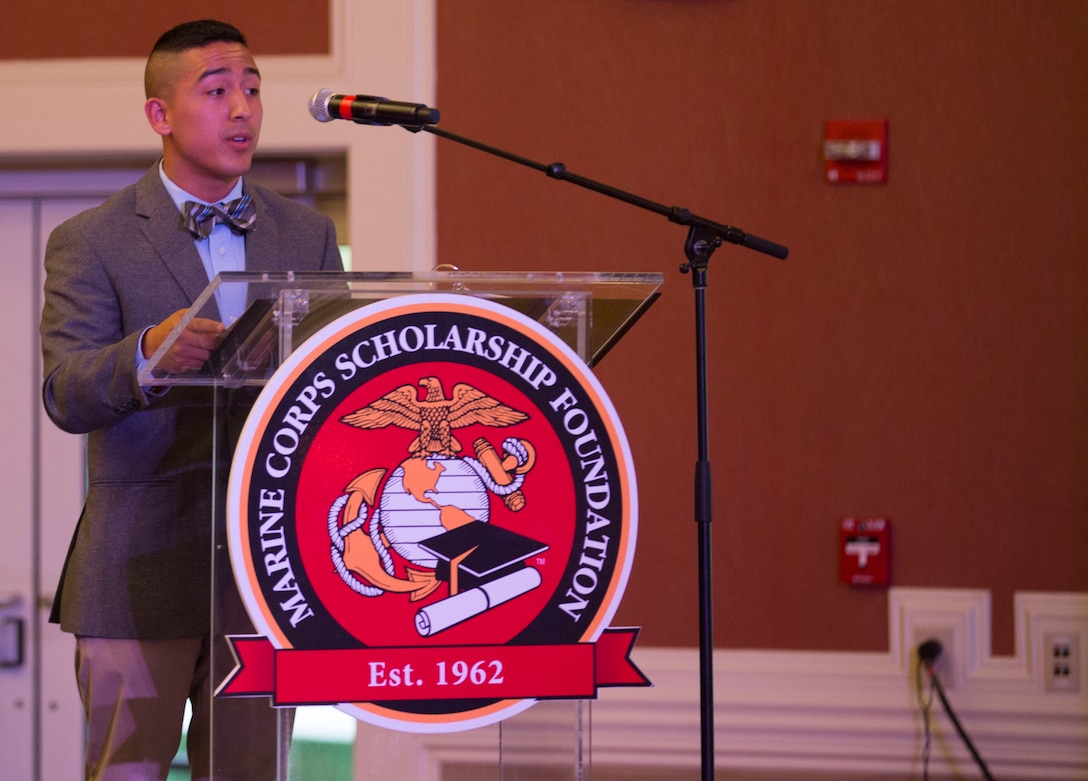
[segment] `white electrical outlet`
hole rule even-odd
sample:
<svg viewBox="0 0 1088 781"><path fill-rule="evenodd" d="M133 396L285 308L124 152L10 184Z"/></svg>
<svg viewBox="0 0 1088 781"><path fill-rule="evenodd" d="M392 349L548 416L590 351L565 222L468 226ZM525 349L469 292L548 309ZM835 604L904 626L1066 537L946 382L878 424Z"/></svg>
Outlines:
<svg viewBox="0 0 1088 781"><path fill-rule="evenodd" d="M1081 659L1080 636L1074 633L1048 632L1043 636L1043 654L1042 658L1044 687L1049 691L1060 691L1079 692L1081 687Z"/></svg>

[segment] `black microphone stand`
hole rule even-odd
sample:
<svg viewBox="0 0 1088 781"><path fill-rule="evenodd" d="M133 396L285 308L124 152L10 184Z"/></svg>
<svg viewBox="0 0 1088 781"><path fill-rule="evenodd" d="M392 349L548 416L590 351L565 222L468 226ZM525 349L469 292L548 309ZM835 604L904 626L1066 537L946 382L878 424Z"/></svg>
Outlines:
<svg viewBox="0 0 1088 781"><path fill-rule="evenodd" d="M788 257L788 248L733 227L702 218L681 207L668 207L567 171L564 163L543 164L429 125L420 126L404 125L411 133L423 130L435 135L542 172L551 178L571 183L658 214L689 228L684 250L688 261L680 266L681 273L691 273L695 297L695 319L697 395L698 458L695 471L695 517L698 533L699 620L700 630L700 708L702 781L713 781L715 768L714 733L712 566L711 522L712 518L711 479L708 441L705 296L709 261L714 251L726 241L781 259Z"/></svg>

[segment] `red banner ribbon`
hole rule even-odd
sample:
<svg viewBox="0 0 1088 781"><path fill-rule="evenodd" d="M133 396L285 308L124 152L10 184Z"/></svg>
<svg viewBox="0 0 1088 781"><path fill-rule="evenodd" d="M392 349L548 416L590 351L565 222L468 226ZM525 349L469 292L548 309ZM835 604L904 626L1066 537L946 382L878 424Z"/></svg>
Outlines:
<svg viewBox="0 0 1088 781"><path fill-rule="evenodd" d="M595 643L526 646L518 645L431 647L399 647L313 650L275 649L266 637L229 637L239 664L217 693L221 696L271 696L275 705L283 706L392 701L486 699L595 699L599 687L624 686L648 686L652 684L630 659L638 628L606 629Z"/></svg>

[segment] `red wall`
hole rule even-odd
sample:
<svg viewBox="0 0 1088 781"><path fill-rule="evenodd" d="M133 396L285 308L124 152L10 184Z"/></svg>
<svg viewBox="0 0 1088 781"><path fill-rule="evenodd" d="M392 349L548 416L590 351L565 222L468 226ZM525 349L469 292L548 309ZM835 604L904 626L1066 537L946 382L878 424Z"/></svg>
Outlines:
<svg viewBox="0 0 1088 781"><path fill-rule="evenodd" d="M715 254L709 276L711 458L714 472L715 635L718 646L882 651L886 645L886 592L854 590L838 583L837 526L842 516L887 516L894 522L893 582L901 586L988 588L994 595L995 653L1012 653L1012 594L1018 590L1088 591L1088 269L1084 252L1088 206L1088 4L1080 0L772 0L438 0L438 76L442 127L545 162L562 160L575 172L786 244L792 253L785 263L731 245ZM698 633L692 478L696 447L691 279L678 273L685 230L659 217L441 140L438 155L438 243L441 259L467 269L660 270L667 280L661 299L598 369L628 430L640 478L640 543L628 593L614 624L642 625L644 645L696 645ZM0 57L145 56L155 35L178 20L225 13L220 4L166 2L112 11L102 3L53 6L9 0L0 29ZM827 118L886 117L890 124L891 179L881 186L833 186L822 181L821 136ZM330 24L327 4L249 1L222 17L243 26L257 55L326 52Z"/></svg>
<svg viewBox="0 0 1088 781"><path fill-rule="evenodd" d="M1088 3L1026 0L774 0L461 0L438 3L438 100L444 128L584 175L789 245L785 263L730 245L715 254L709 273L711 459L714 479L715 637L717 646L881 651L887 647L886 591L853 589L838 583L837 530L842 516L891 518L894 585L985 589L994 592L995 653L1013 653L1012 596L1016 590L1088 591L1088 268L1084 253L1088 189ZM439 259L467 269L661 270L666 279L663 297L598 369L626 426L638 467L641 504L639 549L627 595L615 624L643 625L643 645L697 645L696 539L691 486L696 453L692 292L690 278L678 272L686 230L659 217L445 141L438 141ZM886 117L890 125L890 180L883 186L825 184L820 150L826 119Z"/></svg>
<svg viewBox="0 0 1088 781"><path fill-rule="evenodd" d="M237 25L241 28L257 56L326 54L329 48L330 14L329 4L320 0L243 0L230 4L209 0L157 0L137 4L124 0L81 0L43 3L38 0L4 0L0 10L0 60L35 60L49 58L112 57L146 57L160 34L175 25L192 19L215 18Z"/></svg>

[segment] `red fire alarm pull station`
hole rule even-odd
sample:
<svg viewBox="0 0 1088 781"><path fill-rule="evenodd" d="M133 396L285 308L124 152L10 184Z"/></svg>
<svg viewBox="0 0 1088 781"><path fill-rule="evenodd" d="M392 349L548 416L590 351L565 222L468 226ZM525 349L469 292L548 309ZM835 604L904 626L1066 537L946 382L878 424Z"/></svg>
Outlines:
<svg viewBox="0 0 1088 781"><path fill-rule="evenodd" d="M843 583L858 586L887 586L890 582L890 522L886 519L865 519L843 518L840 527L840 578Z"/></svg>
<svg viewBox="0 0 1088 781"><path fill-rule="evenodd" d="M829 120L826 124L823 154L826 180L833 183L886 183L888 173L888 121L884 119L869 120Z"/></svg>

